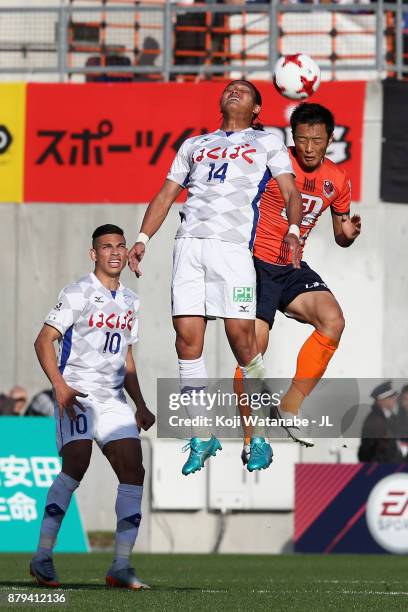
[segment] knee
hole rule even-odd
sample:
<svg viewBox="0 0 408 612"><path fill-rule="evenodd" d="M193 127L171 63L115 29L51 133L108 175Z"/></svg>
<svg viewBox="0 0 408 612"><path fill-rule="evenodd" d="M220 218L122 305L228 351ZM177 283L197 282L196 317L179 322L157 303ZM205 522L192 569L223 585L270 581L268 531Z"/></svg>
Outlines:
<svg viewBox="0 0 408 612"><path fill-rule="evenodd" d="M342 312L340 308L334 309L326 313L325 317L316 325L316 329L325 335L334 340L339 341L341 337L345 327L345 320Z"/></svg>
<svg viewBox="0 0 408 612"><path fill-rule="evenodd" d="M145 470L143 465L133 466L128 465L118 466L118 468L116 471L118 478L119 482L122 484L136 485L139 486L143 485L145 474Z"/></svg>
<svg viewBox="0 0 408 612"><path fill-rule="evenodd" d="M201 344L194 335L187 334L183 335L178 334L177 336L175 345L178 356L182 359L192 359L196 358L200 356L202 352L202 348Z"/></svg>
<svg viewBox="0 0 408 612"><path fill-rule="evenodd" d="M74 457L70 457L70 461L63 461L62 471L71 477L79 482L81 482L89 466L90 458L80 456Z"/></svg>
<svg viewBox="0 0 408 612"><path fill-rule="evenodd" d="M254 327L244 326L230 326L227 332L228 339L234 353L237 353L243 355L249 355L253 356L254 350L256 354L256 339Z"/></svg>

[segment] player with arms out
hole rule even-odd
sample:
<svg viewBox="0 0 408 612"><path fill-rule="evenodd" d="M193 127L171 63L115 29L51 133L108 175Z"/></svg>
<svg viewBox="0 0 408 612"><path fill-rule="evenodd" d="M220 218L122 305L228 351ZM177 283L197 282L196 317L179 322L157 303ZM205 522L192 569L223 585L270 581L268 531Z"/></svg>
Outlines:
<svg viewBox="0 0 408 612"><path fill-rule="evenodd" d="M336 299L322 278L303 261L300 268L293 268L291 252L284 240L288 227L285 205L275 181L271 179L260 201L260 216L254 244L254 260L257 277L257 292L256 335L259 349L263 355L268 347L269 336L277 309L290 317L314 326L314 331L301 348L298 355L296 371L289 389L282 399L279 411L285 419L298 414L305 396L309 395L323 375L339 344L345 323L342 311ZM323 212L330 207L335 241L341 247L349 247L361 232L361 221L359 215L350 216L351 187L349 179L344 171L325 156L327 149L331 142L335 125L332 113L326 108L318 104L302 103L293 111L290 121L295 146L288 149L296 176L296 185L302 195L303 205L303 215L300 234L302 247ZM259 450L256 458L252 456L249 440L252 430L246 429L242 460L254 469L267 467ZM240 372L238 367L236 372L235 389L241 391ZM290 432L299 439L294 430Z"/></svg>
<svg viewBox="0 0 408 612"><path fill-rule="evenodd" d="M121 284L120 275L128 260L128 253L122 228L109 224L98 227L93 234L90 256L95 265L94 271L61 291L56 305L48 315L35 343L38 359L54 389L57 444L62 460L62 470L49 489L41 527L39 545L30 565L30 571L40 586L58 587L59 583L53 563L53 551L59 530L74 491L79 485L89 465L92 449L94 439L110 463L119 480L115 509L117 520L114 561L106 576L106 585L137 590L149 587L139 580L130 564L130 556L139 530L144 475L139 429L148 430L154 423L155 417L147 408L140 389L131 347L137 341L139 300L135 293ZM136 416L126 400L124 388L136 405ZM55 340L59 343L58 359L54 348Z"/></svg>
<svg viewBox="0 0 408 612"><path fill-rule="evenodd" d="M136 243L129 253L130 267L139 275L139 263L144 256L146 243L160 228L171 206L184 188L188 188L188 197L180 212L181 222L176 237L173 259L172 302L173 325L176 332L176 348L178 356L181 392L197 388L197 381L203 383L208 377L203 355L204 337L208 318L223 318L228 341L241 369L244 378L264 378L265 374L262 355L258 348L255 335L256 279L251 253L258 217L258 203L266 184L271 177L275 179L282 199L288 206L289 224L284 241L293 254L294 265L299 265L299 230L302 206L300 195L295 186L292 167L286 147L277 137L256 123L262 104L261 94L252 83L244 80L236 80L227 85L221 96L220 105L222 120L221 128L208 134L188 138L180 148L162 188L149 204ZM206 441L194 436L189 443L190 455L182 470L185 476L202 468L206 459L222 447L214 436Z"/></svg>

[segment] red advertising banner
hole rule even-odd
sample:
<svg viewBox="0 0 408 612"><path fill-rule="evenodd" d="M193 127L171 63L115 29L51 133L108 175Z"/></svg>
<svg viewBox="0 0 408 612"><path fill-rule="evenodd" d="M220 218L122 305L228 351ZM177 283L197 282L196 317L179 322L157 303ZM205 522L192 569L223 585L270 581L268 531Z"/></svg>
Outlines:
<svg viewBox="0 0 408 612"><path fill-rule="evenodd" d="M203 83L28 84L27 109L24 202L104 203L147 203L159 189L177 150L183 141L190 136L215 130L220 126L219 99L225 84L218 82ZM329 150L329 157L344 167L352 181L352 196L354 201L360 200L362 134L365 90L365 82L329 82L322 85L311 101L320 103L331 109L336 119L336 128L333 142ZM261 81L258 85L263 97L263 104L260 118L264 125L276 129L290 144L289 116L296 103L280 96L271 83Z"/></svg>

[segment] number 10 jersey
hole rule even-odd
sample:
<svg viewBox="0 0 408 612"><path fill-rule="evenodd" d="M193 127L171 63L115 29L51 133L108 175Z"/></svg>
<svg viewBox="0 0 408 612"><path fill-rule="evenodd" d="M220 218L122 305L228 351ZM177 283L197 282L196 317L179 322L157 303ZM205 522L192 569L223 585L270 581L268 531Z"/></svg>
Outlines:
<svg viewBox="0 0 408 612"><path fill-rule="evenodd" d="M67 384L78 390L88 394L103 402L111 398L115 398L125 402L124 383L128 346L135 343L138 337L138 319L139 299L135 293L121 284L116 292L112 292L105 288L96 276L92 273L63 289L59 295L57 303L45 319L45 323L57 329L62 337L59 343L58 366Z"/></svg>

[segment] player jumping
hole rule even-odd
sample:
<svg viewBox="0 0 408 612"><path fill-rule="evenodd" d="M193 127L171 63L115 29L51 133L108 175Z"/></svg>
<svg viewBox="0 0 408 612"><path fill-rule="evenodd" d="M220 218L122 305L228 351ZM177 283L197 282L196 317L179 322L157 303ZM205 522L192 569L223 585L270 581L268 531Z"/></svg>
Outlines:
<svg viewBox="0 0 408 612"><path fill-rule="evenodd" d="M322 278L302 260L300 268L295 268L291 265L292 255L284 239L289 227L285 205L275 180L270 180L260 201L260 216L254 244L254 260L257 277L256 337L260 352L264 354L268 348L269 333L274 321L276 309L288 316L311 325L315 328L298 353L296 372L289 390L282 399L279 411L285 419L298 414L304 398L312 391L323 375L339 344L345 323L342 311L336 299ZM301 103L292 113L290 123L295 146L288 149L296 177L296 185L303 197L303 217L301 225L301 239L302 247L321 214L330 206L335 242L342 247L349 247L361 232L361 216L355 215L350 219L351 188L349 179L344 171L324 156L332 140L335 123L332 113L326 108L318 104ZM267 451L265 446L262 454L258 446L255 458L249 445L251 430L246 429L242 459L253 469L267 468ZM236 391L241 392L240 371L237 367L235 385ZM291 430L291 434L297 437L296 430Z"/></svg>
<svg viewBox="0 0 408 612"><path fill-rule="evenodd" d="M38 549L30 564L30 571L40 586L59 587L59 582L53 563L53 551L59 530L74 491L79 485L89 465L92 449L92 441L95 440L110 463L119 480L115 509L117 517L115 557L106 577L106 585L136 590L150 588L138 579L130 563L130 556L139 530L144 475L139 429L148 430L154 423L155 417L147 408L140 389L131 347L137 341L139 300L135 293L120 283L120 275L127 262L128 253L122 229L114 225L104 225L94 230L90 255L95 264L94 272L62 290L56 305L48 315L34 345L40 363L54 389L57 444L62 460L62 470L49 489L40 534ZM136 405L136 416L126 400L124 388ZM54 341L59 341L59 354L57 359L54 347Z"/></svg>
<svg viewBox="0 0 408 612"><path fill-rule="evenodd" d="M129 253L130 268L140 276L139 264L144 255L147 242L161 226L171 206L184 188L188 188L188 197L180 213L181 223L177 232L173 256L172 311L179 365L181 392L191 391L208 378L203 355L204 336L208 317L224 318L225 331L244 378L264 378L265 374L262 355L258 348L255 335L256 279L251 253L258 217L258 202L269 179L274 177L283 202L287 203L289 222L283 242L292 253L294 265L299 266L299 230L302 206L301 197L295 186L292 167L286 147L276 136L255 122L261 110L262 96L253 84L244 80L230 82L222 93L220 104L223 119L221 128L211 133L187 139L180 148L160 192L151 201L145 214L137 241ZM206 459L222 447L215 437L205 441L193 436L189 444L190 455L182 470L185 476L202 468Z"/></svg>

